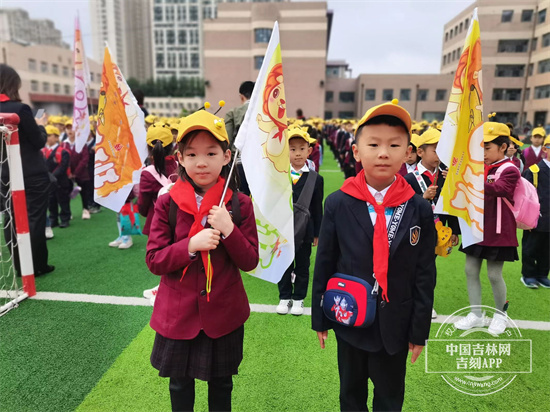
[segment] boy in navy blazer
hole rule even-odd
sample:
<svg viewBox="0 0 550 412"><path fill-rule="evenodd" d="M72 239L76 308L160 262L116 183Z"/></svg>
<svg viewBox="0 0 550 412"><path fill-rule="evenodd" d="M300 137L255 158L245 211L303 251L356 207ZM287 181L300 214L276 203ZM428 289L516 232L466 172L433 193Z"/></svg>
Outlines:
<svg viewBox="0 0 550 412"><path fill-rule="evenodd" d="M373 410L400 411L404 401L407 352L412 351L411 363L415 363L429 337L435 277L435 255L436 235L431 206L397 173L411 149L409 145L411 124L410 114L394 101L370 109L358 124L353 150L356 161L362 163L364 169L356 177L347 179L342 188L326 198L314 273L312 297L312 327L317 333L321 348L324 348L329 329L333 329L336 334L340 383L340 406L343 411L367 411L368 378L374 385ZM374 286L375 276L379 286L374 323L367 328L357 328L331 321L324 315L321 304L328 280L336 273L350 275L364 280ZM388 239L387 224L395 219L394 212L401 204L405 207L390 246Z"/></svg>
<svg viewBox="0 0 550 412"><path fill-rule="evenodd" d="M533 165L524 172L524 177L536 186L540 204L540 215L537 227L532 230L526 230L523 233L522 244L522 276L521 281L526 287L535 289L540 286L544 288L550 288L550 281L548 278L550 268L550 162L547 155L550 151L550 136L545 139L542 151L545 156L538 164Z"/></svg>

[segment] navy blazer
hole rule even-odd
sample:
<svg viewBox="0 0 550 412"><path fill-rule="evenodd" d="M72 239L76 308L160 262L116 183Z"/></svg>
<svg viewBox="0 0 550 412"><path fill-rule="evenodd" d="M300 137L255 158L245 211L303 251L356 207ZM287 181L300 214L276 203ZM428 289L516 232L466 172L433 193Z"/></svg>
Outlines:
<svg viewBox="0 0 550 412"><path fill-rule="evenodd" d="M316 259L312 291L312 328L317 331L325 331L331 328L340 337L352 345L363 350L374 352L383 348L390 354L394 354L407 348L409 342L419 345L424 345L429 336L436 273L434 249L436 244L436 233L431 206L424 199L416 194L409 200L398 230L391 246L388 269L388 302L382 302L379 293L376 317L373 325L367 328L356 328L344 326L330 321L325 317L321 307L321 301L330 277L337 272L354 276L364 279L373 285L373 239L374 229L366 203L346 194L339 190L327 197ZM417 243L412 242L411 236L415 228L420 229L420 238Z"/></svg>
<svg viewBox="0 0 550 412"><path fill-rule="evenodd" d="M550 170L544 159L538 163L539 170L538 177L537 193L539 198L540 206L540 215L537 227L533 230L541 232L550 232ZM533 183L534 180L532 171L528 168L524 172L524 178Z"/></svg>

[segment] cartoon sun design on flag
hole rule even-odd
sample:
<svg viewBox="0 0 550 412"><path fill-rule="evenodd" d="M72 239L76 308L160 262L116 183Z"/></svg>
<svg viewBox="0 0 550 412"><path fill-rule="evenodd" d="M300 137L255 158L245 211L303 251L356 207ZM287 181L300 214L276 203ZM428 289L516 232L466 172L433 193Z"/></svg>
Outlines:
<svg viewBox="0 0 550 412"><path fill-rule="evenodd" d="M273 66L267 77L266 84L263 93L263 113L267 116L267 120L260 112L257 116L258 127L267 134L266 141L262 144L264 157L270 160L274 165L276 170L280 172L288 173L289 157L289 151L287 133L286 100L283 81L282 64L279 63Z"/></svg>

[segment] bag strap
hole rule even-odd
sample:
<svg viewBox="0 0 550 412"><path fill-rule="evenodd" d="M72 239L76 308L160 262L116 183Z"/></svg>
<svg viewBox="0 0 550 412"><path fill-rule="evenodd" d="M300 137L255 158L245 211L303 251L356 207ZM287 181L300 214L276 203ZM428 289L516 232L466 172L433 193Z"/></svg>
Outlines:
<svg viewBox="0 0 550 412"><path fill-rule="evenodd" d="M238 199L238 192L234 191L232 196L231 203L232 208L231 213L231 214L233 218L233 222L237 227L241 225L242 219L240 207L240 203Z"/></svg>
<svg viewBox="0 0 550 412"><path fill-rule="evenodd" d="M149 172L164 188L164 186L168 186L171 182L171 180L167 177L158 173L155 168L154 165L151 165L146 167L142 170Z"/></svg>
<svg viewBox="0 0 550 412"><path fill-rule="evenodd" d="M305 208L309 208L314 190L317 177L317 172L311 170L308 172L308 176L301 193L296 203L300 205Z"/></svg>

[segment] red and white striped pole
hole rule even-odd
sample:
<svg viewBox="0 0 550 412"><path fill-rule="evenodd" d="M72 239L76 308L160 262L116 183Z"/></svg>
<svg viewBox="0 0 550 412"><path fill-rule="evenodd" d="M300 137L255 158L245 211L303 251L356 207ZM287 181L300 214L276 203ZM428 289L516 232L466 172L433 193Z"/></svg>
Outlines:
<svg viewBox="0 0 550 412"><path fill-rule="evenodd" d="M10 179L10 186L12 194L13 213L15 220L20 265L23 287L23 291L30 297L36 294L33 263L27 211L27 205L24 184L18 132L18 126L20 119L17 114L9 113L0 113L0 127L6 145Z"/></svg>

